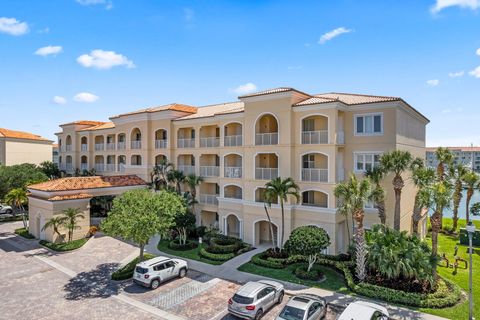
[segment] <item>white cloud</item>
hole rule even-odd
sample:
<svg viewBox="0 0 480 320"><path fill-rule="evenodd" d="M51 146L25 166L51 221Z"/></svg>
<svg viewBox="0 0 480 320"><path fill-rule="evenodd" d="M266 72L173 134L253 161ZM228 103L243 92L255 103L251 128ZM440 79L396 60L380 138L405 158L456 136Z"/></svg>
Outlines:
<svg viewBox="0 0 480 320"><path fill-rule="evenodd" d="M127 68L135 68L134 63L126 57L113 51L106 51L97 49L91 51L90 54L83 54L77 58L77 62L81 65L87 68L105 69L109 69L116 66L124 66Z"/></svg>
<svg viewBox="0 0 480 320"><path fill-rule="evenodd" d="M464 71L463 70L461 71L455 72L451 72L447 75L450 75L448 76L453 78L462 77L464 75Z"/></svg>
<svg viewBox="0 0 480 320"><path fill-rule="evenodd" d="M67 101L64 97L60 96L54 96L52 100L52 102L59 105L63 105L67 103Z"/></svg>
<svg viewBox="0 0 480 320"><path fill-rule="evenodd" d="M109 10L113 8L113 2L109 0L77 0L75 1L81 5L85 6L104 5L105 5L105 9Z"/></svg>
<svg viewBox="0 0 480 320"><path fill-rule="evenodd" d="M19 36L24 34L28 32L29 30L28 24L25 22L21 22L17 20L14 18L0 17L0 33L4 33L9 34L15 36Z"/></svg>
<svg viewBox="0 0 480 320"><path fill-rule="evenodd" d="M437 79L434 79L426 81L427 85L431 87L435 87L436 86L441 82Z"/></svg>
<svg viewBox="0 0 480 320"><path fill-rule="evenodd" d="M99 97L91 93L85 92L81 92L83 93L79 93L74 96L73 99L78 102L82 102L91 103L96 101L100 98Z"/></svg>
<svg viewBox="0 0 480 320"><path fill-rule="evenodd" d="M479 47L476 51L476 55L480 56L480 49Z"/></svg>
<svg viewBox="0 0 480 320"><path fill-rule="evenodd" d="M195 15L195 11L193 9L189 8L184 8L183 11L185 21L190 22L192 22L194 19Z"/></svg>
<svg viewBox="0 0 480 320"><path fill-rule="evenodd" d="M352 30L344 27L340 27L326 33L321 36L318 42L319 44L323 44L332 39L342 34L352 32Z"/></svg>
<svg viewBox="0 0 480 320"><path fill-rule="evenodd" d="M480 0L436 0L436 4L431 7L431 11L434 15L435 14L447 8L452 7L469 8L467 9L475 10L479 8L480 6Z"/></svg>
<svg viewBox="0 0 480 320"><path fill-rule="evenodd" d="M463 111L463 108L462 107L459 107L455 108L450 108L444 109L440 112L443 114L455 113L459 113Z"/></svg>
<svg viewBox="0 0 480 320"><path fill-rule="evenodd" d="M473 70L469 72L470 75L475 77L476 78L480 78L480 66L477 67Z"/></svg>
<svg viewBox="0 0 480 320"><path fill-rule="evenodd" d="M62 46L52 46L51 45L37 49L34 54L36 55L45 56L43 57L50 55L55 55L62 52L63 49Z"/></svg>
<svg viewBox="0 0 480 320"><path fill-rule="evenodd" d="M230 90L238 95L244 95L253 92L257 90L257 86L255 84L251 83L248 83L240 85L239 86L233 89Z"/></svg>

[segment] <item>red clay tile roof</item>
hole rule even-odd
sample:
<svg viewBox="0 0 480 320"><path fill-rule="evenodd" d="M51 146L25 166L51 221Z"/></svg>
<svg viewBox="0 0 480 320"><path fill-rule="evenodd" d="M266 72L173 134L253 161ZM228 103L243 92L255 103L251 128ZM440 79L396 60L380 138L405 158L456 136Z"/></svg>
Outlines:
<svg viewBox="0 0 480 320"><path fill-rule="evenodd" d="M52 140L45 138L44 138L39 135L34 134L26 132L20 131L11 130L3 128L0 128L0 138L9 138L24 139L28 140L45 141L47 142Z"/></svg>
<svg viewBox="0 0 480 320"><path fill-rule="evenodd" d="M312 97L295 104L294 106L312 105L315 104L329 103L339 101L339 100L334 98L318 97Z"/></svg>
<svg viewBox="0 0 480 320"><path fill-rule="evenodd" d="M121 114L111 117L111 119L114 118L142 113L149 113L167 110L179 111L181 112L192 113L196 113L197 111L197 107L182 104L172 103L173 104L162 105L164 106L152 107L135 111L127 113Z"/></svg>
<svg viewBox="0 0 480 320"><path fill-rule="evenodd" d="M51 192L58 191L69 191L87 189L92 189L114 187L137 186L146 185L145 181L135 175L121 175L119 176L104 176L82 177L69 177L52 180L45 182L31 185L27 187L28 189Z"/></svg>
<svg viewBox="0 0 480 320"><path fill-rule="evenodd" d="M113 122L107 122L97 125L91 127L85 128L76 131L90 131L94 130L109 129L114 128L115 126Z"/></svg>
<svg viewBox="0 0 480 320"><path fill-rule="evenodd" d="M100 125L105 123L106 122L98 121L84 120L80 120L78 121L71 122L69 123L62 124L59 126L76 125L82 125L95 126Z"/></svg>
<svg viewBox="0 0 480 320"><path fill-rule="evenodd" d="M244 106L243 102L237 102L226 103L206 106L197 108L197 112L193 114L182 117L174 120L177 121L208 117L212 117L216 115L226 114L240 112L244 111Z"/></svg>
<svg viewBox="0 0 480 320"><path fill-rule="evenodd" d="M402 99L398 97L385 96L367 95L363 94L343 93L339 93L333 92L331 93L318 94L314 97L331 99L335 99L344 103L348 105L365 104L381 102L398 101Z"/></svg>
<svg viewBox="0 0 480 320"><path fill-rule="evenodd" d="M86 199L91 198L94 196L89 194L83 193L78 193L80 194L68 195L59 195L48 198L47 200L52 201L75 200L80 199Z"/></svg>
<svg viewBox="0 0 480 320"><path fill-rule="evenodd" d="M279 87L277 88L270 89L263 91L256 92L249 94L243 95L238 97L239 99L247 97L251 97L263 95L278 93L283 92L294 91L302 94L307 96L311 96L310 95L290 87Z"/></svg>

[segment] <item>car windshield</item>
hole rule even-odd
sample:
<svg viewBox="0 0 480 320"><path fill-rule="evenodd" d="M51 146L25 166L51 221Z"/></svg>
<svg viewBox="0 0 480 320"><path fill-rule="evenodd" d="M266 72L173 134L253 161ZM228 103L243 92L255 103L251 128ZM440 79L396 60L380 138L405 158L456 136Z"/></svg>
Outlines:
<svg viewBox="0 0 480 320"><path fill-rule="evenodd" d="M286 306L282 311L280 315L281 318L287 320L303 320L305 312L304 310L297 308L289 306Z"/></svg>
<svg viewBox="0 0 480 320"><path fill-rule="evenodd" d="M148 272L148 269L146 268L142 268L144 267L137 266L136 268L136 272L142 274L144 274Z"/></svg>
<svg viewBox="0 0 480 320"><path fill-rule="evenodd" d="M237 303L242 304L249 304L253 303L253 300L255 300L251 297L246 297L236 294L235 294L232 299L234 301Z"/></svg>

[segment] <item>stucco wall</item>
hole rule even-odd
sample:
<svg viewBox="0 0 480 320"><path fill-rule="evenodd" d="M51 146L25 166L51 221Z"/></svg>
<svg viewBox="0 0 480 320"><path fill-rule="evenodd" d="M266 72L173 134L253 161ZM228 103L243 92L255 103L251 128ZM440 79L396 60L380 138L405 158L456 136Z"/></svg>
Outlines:
<svg viewBox="0 0 480 320"><path fill-rule="evenodd" d="M13 165L25 163L29 163L37 165L45 161L52 161L52 144L49 142L38 142L31 140L5 139L3 144L4 146L4 160L1 159L2 155L2 149L0 146L0 162L8 166Z"/></svg>

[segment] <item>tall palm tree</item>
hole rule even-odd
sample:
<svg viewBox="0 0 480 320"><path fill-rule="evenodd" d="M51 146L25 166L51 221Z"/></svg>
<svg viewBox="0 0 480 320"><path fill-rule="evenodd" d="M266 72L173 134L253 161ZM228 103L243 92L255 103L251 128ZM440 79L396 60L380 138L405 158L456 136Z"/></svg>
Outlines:
<svg viewBox="0 0 480 320"><path fill-rule="evenodd" d="M392 181L395 193L395 200L394 223L394 230L400 230L401 196L402 189L405 185L402 175L410 166L412 162L413 158L410 152L406 151L398 150L393 151L385 154L381 157L380 162L382 167L388 172L394 172L394 177Z"/></svg>
<svg viewBox="0 0 480 320"><path fill-rule="evenodd" d="M480 176L476 173L473 171L469 171L463 176L463 180L467 187L466 204L466 220L467 224L469 223L470 219L470 202L472 197L474 193L474 190L479 188L480 186Z"/></svg>
<svg viewBox="0 0 480 320"><path fill-rule="evenodd" d="M365 214L364 209L365 205L371 198L371 184L368 179L358 180L356 176L352 174L348 181L340 183L335 187L334 194L339 201L337 212L347 216L352 215L357 225L355 231L356 272L357 278L362 282L366 276L366 250L365 235L363 226L363 222Z"/></svg>
<svg viewBox="0 0 480 320"><path fill-rule="evenodd" d="M74 230L80 228L77 224L79 219L84 219L85 217L83 213L77 208L68 208L62 211L64 217L63 218L63 225L67 228L68 232L68 241L69 243L72 239Z"/></svg>
<svg viewBox="0 0 480 320"><path fill-rule="evenodd" d="M65 217L58 216L54 216L47 221L42 228L42 231L46 230L46 229L51 227L53 230L55 235L56 233L58 237L57 238L61 239L62 237L61 233L59 232L59 228L64 225L65 221Z"/></svg>
<svg viewBox="0 0 480 320"><path fill-rule="evenodd" d="M430 186L434 183L436 177L435 170L431 168L427 168L423 166L412 166L412 180L417 189L415 196L413 212L412 217L412 232L414 235L418 235L418 227L419 223L423 217L422 213L424 208L428 207L428 202L424 203L425 198L423 195L424 190Z"/></svg>
<svg viewBox="0 0 480 320"><path fill-rule="evenodd" d="M446 174L446 167L448 167L452 165L454 157L453 153L447 148L442 147L438 147L435 152L435 156L438 162L437 167L437 174L440 180L441 181L445 180Z"/></svg>
<svg viewBox="0 0 480 320"><path fill-rule="evenodd" d="M167 173L167 180L172 183L175 187L176 192L180 195L181 193L181 185L185 180L185 176L183 172L183 171L176 170L172 170Z"/></svg>
<svg viewBox="0 0 480 320"><path fill-rule="evenodd" d="M284 179L278 177L268 182L265 186L266 189L265 194L265 200L269 206L278 199L280 200L281 214L281 224L280 249L283 249L285 229L284 204L287 200L289 196L294 197L297 203L300 197L299 190L298 186L293 179L289 177Z"/></svg>
<svg viewBox="0 0 480 320"><path fill-rule="evenodd" d="M155 165L152 171L151 176L152 183L154 186L156 190L158 190L166 187L168 183L168 173L173 170L174 170L174 164L165 159L163 159L156 165Z"/></svg>
<svg viewBox="0 0 480 320"><path fill-rule="evenodd" d="M385 198L385 193L381 185L381 183L385 175L385 170L380 166L378 166L366 171L365 175L371 182L374 186L372 193L372 199L375 203L374 205L378 212L381 224L386 225Z"/></svg>
<svg viewBox="0 0 480 320"><path fill-rule="evenodd" d="M459 164L453 165L448 167L449 177L452 182L454 187L453 200L453 223L452 230L454 233L457 229L458 221L458 211L463 195L462 190L463 192L463 178L468 171L466 167L460 163Z"/></svg>

